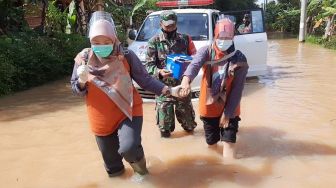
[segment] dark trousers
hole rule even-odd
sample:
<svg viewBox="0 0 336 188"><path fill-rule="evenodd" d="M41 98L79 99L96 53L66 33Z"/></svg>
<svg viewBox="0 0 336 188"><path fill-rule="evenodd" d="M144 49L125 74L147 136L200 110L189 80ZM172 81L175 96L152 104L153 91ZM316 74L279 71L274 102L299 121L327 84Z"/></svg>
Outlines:
<svg viewBox="0 0 336 188"><path fill-rule="evenodd" d="M144 153L143 148L141 144L141 134L143 118L142 116L138 117L133 117L133 122L128 118L122 122L119 126L118 130L110 135L106 136L96 136L96 141L101 152L105 165L107 172L112 173L122 170L124 166L122 162L122 158L125 158L126 161L130 163L139 161L144 157Z"/></svg>
<svg viewBox="0 0 336 188"><path fill-rule="evenodd" d="M229 124L227 128L220 128L219 125L220 117L211 118L209 117L200 117L203 122L203 123L205 134L206 141L208 145L212 145L217 143L217 142L221 140L222 141L234 143L236 142L236 135L238 131L238 127L239 127L238 123L240 120L239 116L235 116L237 117L229 119Z"/></svg>

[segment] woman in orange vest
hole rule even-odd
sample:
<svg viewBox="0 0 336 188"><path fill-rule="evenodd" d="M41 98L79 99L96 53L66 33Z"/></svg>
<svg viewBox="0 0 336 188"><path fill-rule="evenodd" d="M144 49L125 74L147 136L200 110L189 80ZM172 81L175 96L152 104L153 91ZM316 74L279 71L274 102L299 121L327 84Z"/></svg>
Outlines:
<svg viewBox="0 0 336 188"><path fill-rule="evenodd" d="M143 148L141 144L141 131L143 120L142 100L139 94L132 84L132 79L138 83L141 87L158 95L164 94L168 95L171 94L177 96L177 89L169 88L149 75L134 52L123 50L119 41L116 36L116 32L114 23L110 14L102 11L93 12L90 22L89 36L91 44L91 48L86 48L76 56L71 82L72 89L75 95L85 96L88 115L91 128L96 137L96 141L101 152L105 165L105 169L110 177L121 175L124 171L123 158L128 161L136 174L144 175L148 173Z"/></svg>
<svg viewBox="0 0 336 188"><path fill-rule="evenodd" d="M197 75L200 69L203 68L204 74L201 83L199 102L199 108L201 119L204 124L205 135L207 144L210 146L215 146L219 140L223 141L223 156L234 158L234 144L236 141L236 134L238 131L238 121L240 121L240 113L239 106L246 77L248 70L248 66L246 58L243 53L235 49L233 41L234 35L234 25L228 18L223 18L216 23L214 41L212 45L200 48L185 72L181 85L182 87L181 96L186 96L190 91L190 83Z"/></svg>

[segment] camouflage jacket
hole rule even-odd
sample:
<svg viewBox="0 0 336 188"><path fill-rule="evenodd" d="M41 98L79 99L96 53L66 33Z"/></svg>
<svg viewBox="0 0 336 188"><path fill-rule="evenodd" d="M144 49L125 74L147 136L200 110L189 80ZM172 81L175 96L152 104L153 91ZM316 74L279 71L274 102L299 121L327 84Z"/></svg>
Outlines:
<svg viewBox="0 0 336 188"><path fill-rule="evenodd" d="M180 81L172 78L166 78L164 79L160 78L158 71L160 69L164 69L166 65L166 59L167 55L172 54L181 54L192 55L196 53L196 50L193 42L192 41L190 36L183 34L177 32L175 36L171 40L166 39L165 34L161 31L160 33L153 37L149 40L147 49L146 58L146 62L145 66L150 75L152 75L159 79L164 83L170 86L175 86L181 83Z"/></svg>

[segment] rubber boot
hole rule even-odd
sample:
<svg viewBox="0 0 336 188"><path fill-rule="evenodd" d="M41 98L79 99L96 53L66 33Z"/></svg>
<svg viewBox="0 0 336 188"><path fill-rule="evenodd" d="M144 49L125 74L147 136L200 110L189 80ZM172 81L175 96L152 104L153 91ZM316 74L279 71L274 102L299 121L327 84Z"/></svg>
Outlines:
<svg viewBox="0 0 336 188"><path fill-rule="evenodd" d="M149 173L148 172L146 165L146 160L144 156L142 159L137 162L130 163L131 166L135 173L137 173L141 175L145 175Z"/></svg>

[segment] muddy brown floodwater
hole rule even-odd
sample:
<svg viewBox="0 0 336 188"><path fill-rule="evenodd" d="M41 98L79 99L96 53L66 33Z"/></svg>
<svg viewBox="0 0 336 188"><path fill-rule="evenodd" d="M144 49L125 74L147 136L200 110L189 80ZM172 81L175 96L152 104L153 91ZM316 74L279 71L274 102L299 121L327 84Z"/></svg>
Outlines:
<svg viewBox="0 0 336 188"><path fill-rule="evenodd" d="M150 188L155 187L161 188L168 187L176 188L195 187L201 188L210 187L302 187L306 188L315 187L334 188L336 181L336 52L308 44L300 44L294 39L284 39L280 40L269 40L268 73L258 79L249 80L246 85L242 102L242 117L237 146L237 160L229 162L221 158L222 145L215 150L210 150L205 143L202 125L197 116L198 126L193 135L185 133L179 125L170 139L162 139L155 125L154 104L150 103L144 104L143 144L149 167L150 175L141 181L136 181L128 163L126 174L117 178L108 178L104 172L103 162L93 136L89 130L85 107L82 99L72 96L68 80L62 80L9 96L0 99L0 187L57 188L136 187ZM198 102L193 103L198 112Z"/></svg>

